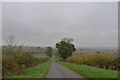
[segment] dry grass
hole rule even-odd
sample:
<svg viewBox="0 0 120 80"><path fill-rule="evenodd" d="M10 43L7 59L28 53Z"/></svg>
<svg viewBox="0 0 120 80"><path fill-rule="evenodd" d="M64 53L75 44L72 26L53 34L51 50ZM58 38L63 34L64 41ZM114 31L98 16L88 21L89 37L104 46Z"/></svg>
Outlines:
<svg viewBox="0 0 120 80"><path fill-rule="evenodd" d="M91 50L76 50L73 54L72 56L78 56L89 55L100 54L96 52L98 52L107 54L111 56L118 56L118 52L116 51L109 50L105 51L101 51Z"/></svg>
<svg viewBox="0 0 120 80"><path fill-rule="evenodd" d="M37 54L35 53L39 54L43 54L45 51L45 49L41 49L33 48L29 48L22 50L26 53L33 54Z"/></svg>
<svg viewBox="0 0 120 80"><path fill-rule="evenodd" d="M47 57L46 54L30 54L38 58L45 57Z"/></svg>

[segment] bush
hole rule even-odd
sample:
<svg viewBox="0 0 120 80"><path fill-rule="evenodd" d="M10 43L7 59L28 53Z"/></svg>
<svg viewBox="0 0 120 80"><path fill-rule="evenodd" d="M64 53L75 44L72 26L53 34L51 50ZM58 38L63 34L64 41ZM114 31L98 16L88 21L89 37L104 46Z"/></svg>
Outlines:
<svg viewBox="0 0 120 80"><path fill-rule="evenodd" d="M34 57L28 54L23 54L22 53L14 55L14 58L16 62L19 66L21 68L25 67L26 68L30 67L30 66L34 65Z"/></svg>
<svg viewBox="0 0 120 80"><path fill-rule="evenodd" d="M3 58L3 66L2 64L3 68L2 66L3 74L3 78L9 77L10 76L24 73L26 69L30 68L31 67L44 62L48 60L50 58L46 57L43 57L37 58L32 55L28 54L18 53L17 54L9 55L4 55Z"/></svg>
<svg viewBox="0 0 120 80"><path fill-rule="evenodd" d="M119 60L118 57L112 56L110 56L106 54L97 54L95 55L89 55L78 57L70 57L65 60L65 61L73 63L83 64L97 67L107 69L117 70L118 68L119 65L120 67L120 64L118 60Z"/></svg>
<svg viewBox="0 0 120 80"><path fill-rule="evenodd" d="M13 75L19 70L18 66L14 60L13 56L3 56L3 62L2 67L3 65L2 70L2 72L3 70L2 75L6 77L9 75L9 76Z"/></svg>

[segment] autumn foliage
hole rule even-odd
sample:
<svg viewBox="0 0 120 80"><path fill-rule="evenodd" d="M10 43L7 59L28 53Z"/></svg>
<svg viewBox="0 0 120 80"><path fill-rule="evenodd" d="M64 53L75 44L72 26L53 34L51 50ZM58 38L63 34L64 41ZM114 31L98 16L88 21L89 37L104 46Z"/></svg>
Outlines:
<svg viewBox="0 0 120 80"><path fill-rule="evenodd" d="M32 55L28 54L18 53L17 54L9 55L3 55L3 57L2 70L3 74L2 72L3 78L9 77L13 75L18 75L24 73L26 69L30 68L31 67L44 62L48 60L50 58L46 57L43 57L37 58Z"/></svg>
<svg viewBox="0 0 120 80"><path fill-rule="evenodd" d="M78 57L70 57L65 60L67 62L75 63L80 64L93 66L101 68L108 69L117 70L120 65L120 59L117 58L119 57L111 56L110 56L106 54L95 54L93 55L86 55Z"/></svg>

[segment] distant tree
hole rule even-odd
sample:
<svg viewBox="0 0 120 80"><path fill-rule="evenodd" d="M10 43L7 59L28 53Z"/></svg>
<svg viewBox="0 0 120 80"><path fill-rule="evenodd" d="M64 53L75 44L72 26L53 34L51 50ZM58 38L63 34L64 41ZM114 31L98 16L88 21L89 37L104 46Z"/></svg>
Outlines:
<svg viewBox="0 0 120 80"><path fill-rule="evenodd" d="M58 43L55 45L58 50L59 54L61 58L66 59L66 58L71 56L72 55L72 51L73 52L76 50L75 47L71 42L72 41L66 38L65 38L59 43ZM73 39L72 40L73 42Z"/></svg>
<svg viewBox="0 0 120 80"><path fill-rule="evenodd" d="M45 50L46 55L49 55L47 56L52 57L53 51L52 47L47 47L46 52Z"/></svg>
<svg viewBox="0 0 120 80"><path fill-rule="evenodd" d="M7 47L11 49L13 47L14 43L14 37L15 39L14 35L12 35L8 36L8 38L6 40Z"/></svg>
<svg viewBox="0 0 120 80"><path fill-rule="evenodd" d="M41 49L41 47L36 47L36 49Z"/></svg>
<svg viewBox="0 0 120 80"><path fill-rule="evenodd" d="M6 45L3 50L3 53L10 54L16 53L15 52L15 47L14 49L15 45L15 36L13 35L11 35L7 37L6 40Z"/></svg>
<svg viewBox="0 0 120 80"><path fill-rule="evenodd" d="M95 53L99 53L98 54L102 52L98 51Z"/></svg>
<svg viewBox="0 0 120 80"><path fill-rule="evenodd" d="M23 44L22 44L18 46L16 45L15 40L15 36L13 35L11 35L7 37L6 40L6 45L3 49L3 53L7 54L11 54L9 55L19 53L23 53Z"/></svg>

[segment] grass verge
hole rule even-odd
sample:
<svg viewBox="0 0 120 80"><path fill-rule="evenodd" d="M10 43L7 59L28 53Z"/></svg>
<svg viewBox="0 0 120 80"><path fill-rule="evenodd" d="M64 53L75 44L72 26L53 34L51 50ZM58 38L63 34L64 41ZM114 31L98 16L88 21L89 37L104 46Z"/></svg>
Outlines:
<svg viewBox="0 0 120 80"><path fill-rule="evenodd" d="M108 78L110 78L108 80L111 78L112 78L112 80L115 78L118 78L118 72L116 71L111 70L107 70L103 69L90 66L86 65L80 65L72 63L65 62L61 61L56 61L59 63L69 68L82 76L86 77L87 78L91 78L97 80L102 80L99 78L107 78L105 80Z"/></svg>
<svg viewBox="0 0 120 80"><path fill-rule="evenodd" d="M10 77L11 78L45 78L51 63L51 58L50 60L41 64L39 64L36 66L29 69L25 72L26 73L22 75L18 75Z"/></svg>

